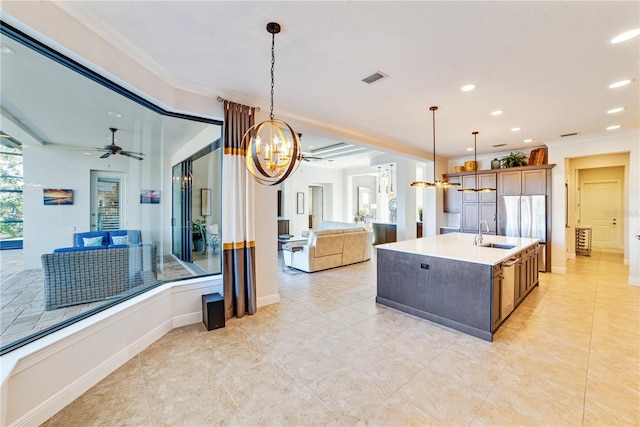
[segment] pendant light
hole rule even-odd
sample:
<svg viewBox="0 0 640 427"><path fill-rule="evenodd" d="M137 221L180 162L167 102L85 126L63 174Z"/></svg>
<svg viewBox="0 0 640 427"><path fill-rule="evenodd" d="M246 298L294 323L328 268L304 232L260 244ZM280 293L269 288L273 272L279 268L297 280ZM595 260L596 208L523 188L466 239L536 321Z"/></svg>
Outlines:
<svg viewBox="0 0 640 427"><path fill-rule="evenodd" d="M258 123L247 130L242 140L242 150L246 167L251 174L259 183L272 186L283 182L290 174L296 170L302 159L302 154L299 137L286 122L274 119L273 111L274 99L275 34L279 33L281 29L279 23L271 22L265 27L272 36L271 57L271 84L270 113L269 120Z"/></svg>
<svg viewBox="0 0 640 427"><path fill-rule="evenodd" d="M411 184L412 187L425 188L449 188L460 185L457 183L450 183L445 180L436 180L436 174L435 170L436 162L435 135L435 113L438 109L437 105L429 108L432 113L433 121L433 182L417 181Z"/></svg>
<svg viewBox="0 0 640 427"><path fill-rule="evenodd" d="M390 197L392 197L396 194L394 194L393 185L393 164L390 164L390 171L389 175L390 187L387 191L387 195Z"/></svg>
<svg viewBox="0 0 640 427"><path fill-rule="evenodd" d="M478 131L471 132L474 136L474 163L475 167L474 174L474 188L466 189L459 189L458 191L465 193L484 192L495 192L497 189L488 187L478 188L477 163L477 137Z"/></svg>

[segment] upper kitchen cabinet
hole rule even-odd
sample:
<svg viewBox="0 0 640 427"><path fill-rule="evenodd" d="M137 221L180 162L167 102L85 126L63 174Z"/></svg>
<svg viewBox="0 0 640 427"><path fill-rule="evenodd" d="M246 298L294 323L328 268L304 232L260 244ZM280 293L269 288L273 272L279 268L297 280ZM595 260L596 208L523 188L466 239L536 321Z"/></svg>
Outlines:
<svg viewBox="0 0 640 427"><path fill-rule="evenodd" d="M483 173L477 175L477 183L475 174L466 175L462 177L462 189L479 188L496 188L496 173ZM495 192L485 192L477 193L463 193L463 202L483 202L487 203L496 202L496 197Z"/></svg>
<svg viewBox="0 0 640 427"><path fill-rule="evenodd" d="M548 169L543 169L504 171L498 173L498 193L501 195L542 195L547 194L547 173Z"/></svg>
<svg viewBox="0 0 640 427"><path fill-rule="evenodd" d="M458 187L453 187L449 188L444 188L443 207L443 212L454 213L460 213L462 205L462 193L458 191ZM452 177L447 180L451 183L455 183L460 184L462 178L458 177Z"/></svg>

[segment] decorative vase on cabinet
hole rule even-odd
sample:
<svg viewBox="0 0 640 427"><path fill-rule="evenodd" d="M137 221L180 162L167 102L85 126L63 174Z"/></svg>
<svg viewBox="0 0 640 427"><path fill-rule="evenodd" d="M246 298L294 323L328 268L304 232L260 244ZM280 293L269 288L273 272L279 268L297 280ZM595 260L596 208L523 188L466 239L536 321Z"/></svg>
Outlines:
<svg viewBox="0 0 640 427"><path fill-rule="evenodd" d="M500 169L501 167L501 161L496 158L491 161L491 169Z"/></svg>

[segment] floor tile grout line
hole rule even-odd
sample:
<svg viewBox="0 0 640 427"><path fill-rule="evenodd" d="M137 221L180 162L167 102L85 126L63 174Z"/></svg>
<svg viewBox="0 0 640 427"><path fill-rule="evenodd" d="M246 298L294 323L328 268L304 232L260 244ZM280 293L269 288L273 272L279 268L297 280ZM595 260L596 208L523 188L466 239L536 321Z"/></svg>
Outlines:
<svg viewBox="0 0 640 427"><path fill-rule="evenodd" d="M139 371L141 379L143 384L145 396L145 404L147 411L147 415L150 427L154 425L150 406L149 399L149 395L147 383L142 365L141 356L142 352L133 357L137 358L136 359L136 364Z"/></svg>
<svg viewBox="0 0 640 427"><path fill-rule="evenodd" d="M335 413L320 396L316 395L312 390L308 388L307 384L306 384L299 379L277 360L275 362L292 377L298 384L302 388L315 398L330 412L338 418L341 418L340 415Z"/></svg>

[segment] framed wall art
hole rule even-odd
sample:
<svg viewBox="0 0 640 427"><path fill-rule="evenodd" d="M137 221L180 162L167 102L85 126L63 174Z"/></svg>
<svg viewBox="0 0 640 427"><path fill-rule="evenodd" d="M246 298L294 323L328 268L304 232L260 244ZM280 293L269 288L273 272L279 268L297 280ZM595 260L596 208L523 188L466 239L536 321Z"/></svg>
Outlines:
<svg viewBox="0 0 640 427"><path fill-rule="evenodd" d="M159 204L160 202L160 191L156 190L141 190L140 193L140 203L143 204Z"/></svg>
<svg viewBox="0 0 640 427"><path fill-rule="evenodd" d="M43 199L44 205L73 205L73 190L69 189L43 189Z"/></svg>
<svg viewBox="0 0 640 427"><path fill-rule="evenodd" d="M296 209L297 214L304 214L304 193L302 192L298 192L297 195L297 211Z"/></svg>

